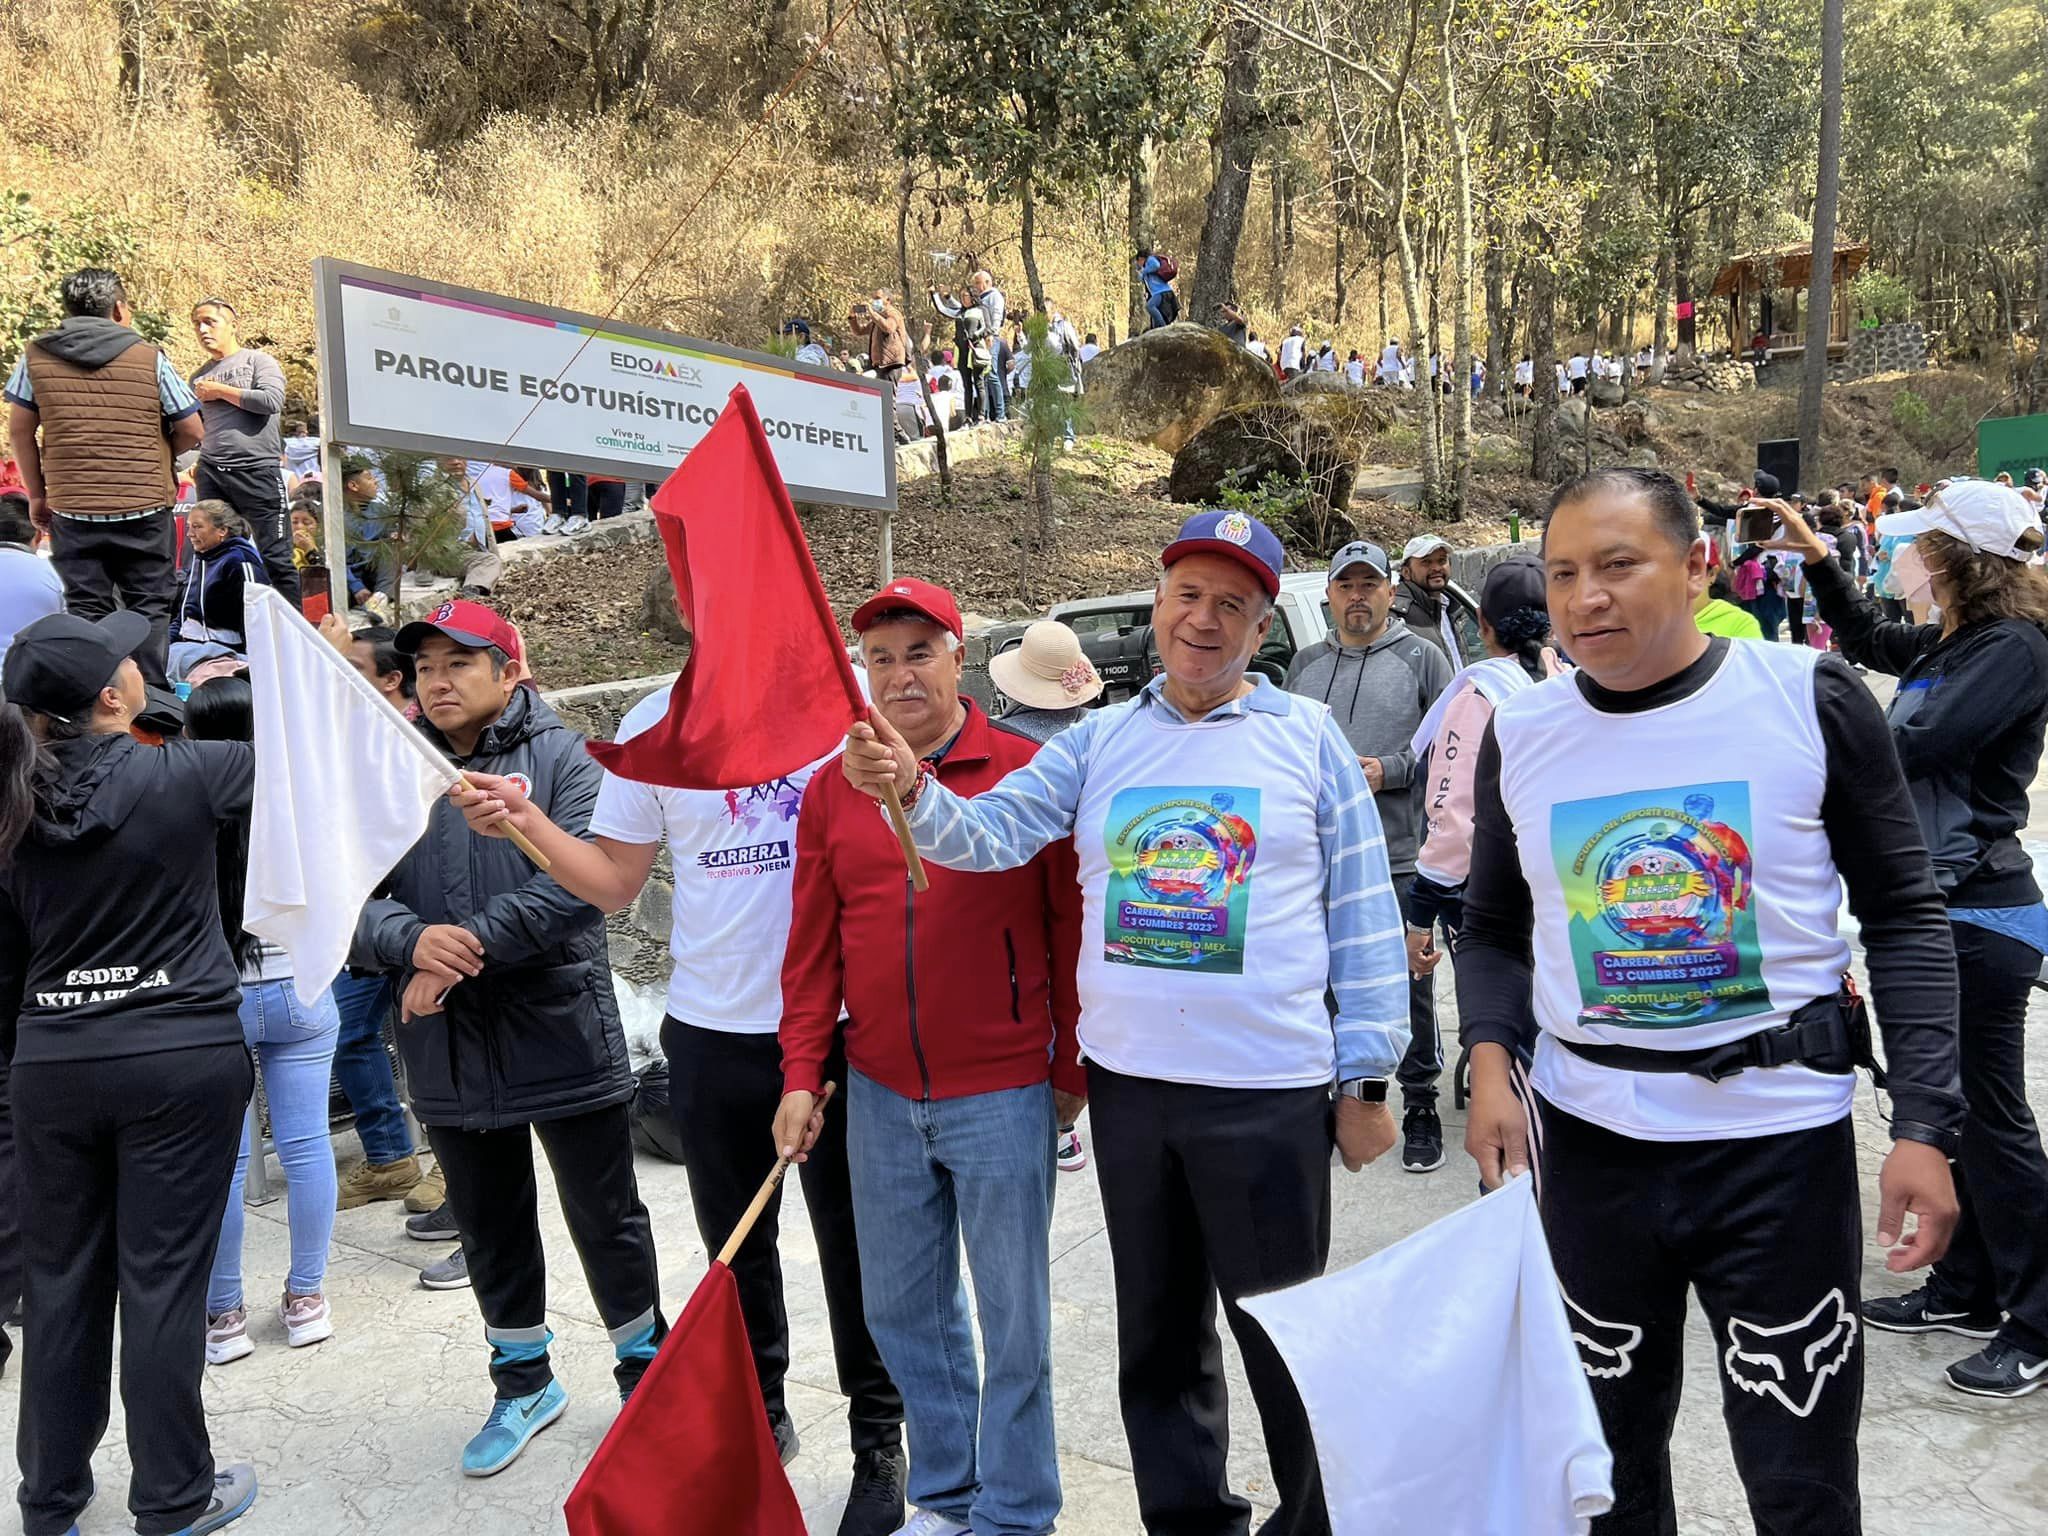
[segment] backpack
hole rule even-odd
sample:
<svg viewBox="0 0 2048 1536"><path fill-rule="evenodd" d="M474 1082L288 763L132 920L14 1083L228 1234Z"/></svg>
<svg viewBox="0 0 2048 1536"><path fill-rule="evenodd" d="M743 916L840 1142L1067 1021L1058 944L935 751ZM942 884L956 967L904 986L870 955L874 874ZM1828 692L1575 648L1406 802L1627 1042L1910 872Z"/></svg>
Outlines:
<svg viewBox="0 0 2048 1536"><path fill-rule="evenodd" d="M1160 279L1170 282L1178 278L1178 262L1169 254L1163 251L1155 251L1154 258L1157 264L1155 273Z"/></svg>

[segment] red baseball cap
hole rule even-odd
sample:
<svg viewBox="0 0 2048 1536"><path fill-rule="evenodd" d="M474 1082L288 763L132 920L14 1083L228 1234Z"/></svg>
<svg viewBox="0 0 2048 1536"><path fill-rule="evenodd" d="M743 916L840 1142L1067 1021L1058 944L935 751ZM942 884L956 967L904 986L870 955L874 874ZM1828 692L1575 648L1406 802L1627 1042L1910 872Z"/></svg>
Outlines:
<svg viewBox="0 0 2048 1536"><path fill-rule="evenodd" d="M524 663L523 644L517 629L502 615L483 604L467 600L452 600L443 603L423 619L409 624L398 631L394 643L400 654L413 655L428 636L440 634L467 648L480 650L494 645L513 660Z"/></svg>
<svg viewBox="0 0 2048 1536"><path fill-rule="evenodd" d="M909 611L922 615L950 632L958 639L964 639L964 626L956 600L950 592L940 586L912 578L894 580L861 605L854 613L851 623L855 633L863 633L881 614L896 611Z"/></svg>

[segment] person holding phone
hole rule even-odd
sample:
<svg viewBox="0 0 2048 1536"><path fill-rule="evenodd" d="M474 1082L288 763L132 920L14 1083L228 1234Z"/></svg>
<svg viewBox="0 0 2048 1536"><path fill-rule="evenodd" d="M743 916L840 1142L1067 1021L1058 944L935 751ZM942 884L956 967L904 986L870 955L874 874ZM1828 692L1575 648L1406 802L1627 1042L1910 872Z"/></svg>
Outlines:
<svg viewBox="0 0 2048 1536"><path fill-rule="evenodd" d="M2048 913L2031 859L2020 840L2048 725L2048 574L2027 562L2045 543L2038 517L2017 490L1981 481L1955 481L1922 507L1880 517L1879 537L1911 537L1893 553L1894 573L1909 600L1938 609L1938 622L1921 625L1885 619L1835 561L1821 558L1822 540L1792 508L1781 508L1786 547L1805 554L1820 610L1849 660L1899 678L1888 721L1946 907L1960 977L1962 1086L1969 1108L1957 1167L1961 1220L1947 1257L1912 1292L1866 1300L1862 1316L1873 1328L1908 1333L1942 1331L1988 1341L1979 1352L1946 1368L1949 1385L1972 1395L2017 1398L2048 1382L2048 1157L2025 1093L2024 1036L2030 989L2048 952Z"/></svg>

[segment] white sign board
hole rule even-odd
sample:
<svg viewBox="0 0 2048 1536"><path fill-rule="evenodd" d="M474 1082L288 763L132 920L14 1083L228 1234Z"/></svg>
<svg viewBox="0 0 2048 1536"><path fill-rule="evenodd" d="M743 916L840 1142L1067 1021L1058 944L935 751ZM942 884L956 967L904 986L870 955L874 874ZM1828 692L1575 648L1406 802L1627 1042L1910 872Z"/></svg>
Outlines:
<svg viewBox="0 0 2048 1536"><path fill-rule="evenodd" d="M735 384L746 384L793 498L886 509L896 507L893 407L882 381L361 266L321 257L315 261L323 437L332 442L401 449L657 482L666 478L716 419Z"/></svg>

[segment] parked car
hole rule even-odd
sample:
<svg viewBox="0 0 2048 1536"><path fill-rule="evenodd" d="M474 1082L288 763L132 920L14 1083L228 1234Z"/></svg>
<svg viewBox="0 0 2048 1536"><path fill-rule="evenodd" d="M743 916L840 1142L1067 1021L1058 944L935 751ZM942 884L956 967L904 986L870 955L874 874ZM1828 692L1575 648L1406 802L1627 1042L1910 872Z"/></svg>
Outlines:
<svg viewBox="0 0 2048 1536"><path fill-rule="evenodd" d="M1098 703L1116 703L1136 695L1162 668L1150 628L1154 592L1142 590L1055 604L1045 616L1070 625L1081 638L1083 649L1106 684ZM1327 579L1320 571L1284 573L1271 629L1247 669L1281 685L1295 653L1325 638L1334 627L1326 597ZM1449 588L1453 622L1467 663L1484 655L1479 633L1476 600L1454 581ZM1007 626L992 637L991 654L998 654L1021 643L1023 625Z"/></svg>

